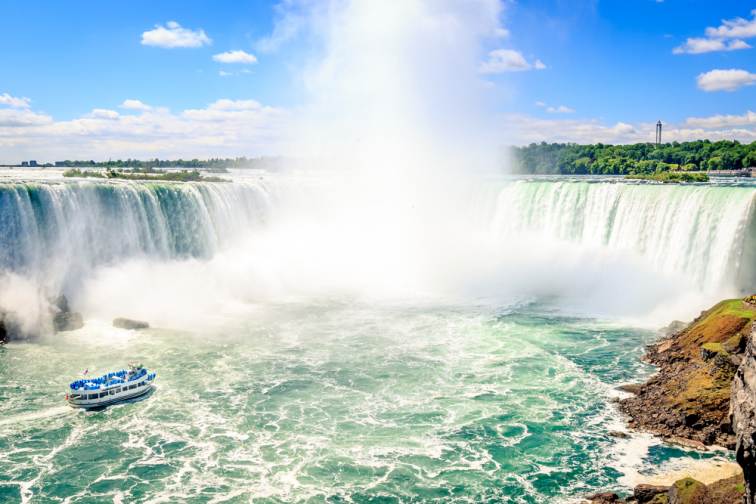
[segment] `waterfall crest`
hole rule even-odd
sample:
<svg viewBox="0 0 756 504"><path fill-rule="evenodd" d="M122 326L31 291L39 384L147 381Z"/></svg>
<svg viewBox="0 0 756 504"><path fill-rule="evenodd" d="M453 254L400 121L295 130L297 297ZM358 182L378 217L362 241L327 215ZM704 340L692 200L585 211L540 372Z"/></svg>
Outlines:
<svg viewBox="0 0 756 504"><path fill-rule="evenodd" d="M269 213L269 194L263 185L246 182L222 183L184 183L98 182L83 181L79 182L22 182L0 183L0 270L21 274L44 282L47 288L65 290L96 266L114 263L137 256L162 259L209 258L222 246L231 242L240 234L263 222Z"/></svg>
<svg viewBox="0 0 756 504"><path fill-rule="evenodd" d="M672 185L569 181L520 180L505 186L499 194L493 225L494 231L503 237L528 233L609 251L634 253L658 272L678 274L687 278L702 289L716 289L732 283L745 288L754 288L751 249L756 232L756 188L752 186Z"/></svg>

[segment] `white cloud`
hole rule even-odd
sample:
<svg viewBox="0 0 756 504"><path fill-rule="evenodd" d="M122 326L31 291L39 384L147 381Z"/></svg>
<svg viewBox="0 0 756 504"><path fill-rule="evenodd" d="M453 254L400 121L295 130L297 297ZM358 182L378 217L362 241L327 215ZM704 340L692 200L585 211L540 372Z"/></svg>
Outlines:
<svg viewBox="0 0 756 504"><path fill-rule="evenodd" d="M749 38L756 37L756 8L750 12L753 18L749 20L740 17L730 20L723 20L719 27L710 27L706 29L706 36L714 38Z"/></svg>
<svg viewBox="0 0 756 504"><path fill-rule="evenodd" d="M0 132L4 128L22 128L47 124L52 123L52 117L42 114L36 113L26 109L0 109Z"/></svg>
<svg viewBox="0 0 756 504"><path fill-rule="evenodd" d="M721 25L717 27L708 27L705 31L706 38L688 38L685 43L673 49L673 54L699 54L711 52L728 51L747 49L752 47L742 39L756 38L756 9L750 11L754 19L748 20L740 17L729 20L723 20Z"/></svg>
<svg viewBox="0 0 756 504"><path fill-rule="evenodd" d="M673 49L673 54L699 54L711 52L728 51L747 49L752 47L742 40L738 39L727 41L720 39L694 38L688 38L686 43Z"/></svg>
<svg viewBox="0 0 756 504"><path fill-rule="evenodd" d="M285 110L266 106L255 100L220 99L203 108L191 109L174 113L165 108L153 107L122 115L113 110L96 109L76 119L64 121L54 121L51 117L25 109L0 109L0 162L31 158L48 161L75 158L100 159L117 158L191 157L204 158L216 156L226 156L279 154L288 150L282 146L289 114Z"/></svg>
<svg viewBox="0 0 756 504"><path fill-rule="evenodd" d="M536 101L535 104L537 107L545 109L546 112L551 113L573 113L576 111L572 108L564 105L554 106L549 106L546 102L540 101Z"/></svg>
<svg viewBox="0 0 756 504"><path fill-rule="evenodd" d="M715 69L697 76L697 84L699 88L707 92L720 91L734 91L743 86L753 85L756 81L756 74L742 69L729 69L725 70L719 69Z"/></svg>
<svg viewBox="0 0 756 504"><path fill-rule="evenodd" d="M7 93L2 93L4 94L0 94L0 105L5 105L16 108L29 108L30 104L30 99L25 97L14 97Z"/></svg>
<svg viewBox="0 0 756 504"><path fill-rule="evenodd" d="M569 107L562 105L560 105L557 107L550 106L546 108L546 111L550 113L573 113L576 111L575 110Z"/></svg>
<svg viewBox="0 0 756 504"><path fill-rule="evenodd" d="M271 34L255 42L254 46L256 50L262 53L270 53L276 51L288 42L294 39L311 25L313 20L323 15L328 8L327 3L310 0L281 0L274 6L275 16L273 30Z"/></svg>
<svg viewBox="0 0 756 504"><path fill-rule="evenodd" d="M120 108L131 110L142 110L144 111L152 109L150 106L144 103L139 100L133 99L125 99L120 106Z"/></svg>
<svg viewBox="0 0 756 504"><path fill-rule="evenodd" d="M219 70L218 74L222 77L226 77L234 75L232 72L228 72L223 70Z"/></svg>
<svg viewBox="0 0 756 504"><path fill-rule="evenodd" d="M208 109L215 110L257 110L263 107L257 100L242 100L220 99L208 105Z"/></svg>
<svg viewBox="0 0 756 504"><path fill-rule="evenodd" d="M144 45L166 48L192 48L201 47L205 45L209 45L213 42L205 33L203 29L193 30L183 27L175 21L168 21L165 26L160 25L156 25L154 29L143 32L141 42Z"/></svg>
<svg viewBox="0 0 756 504"><path fill-rule="evenodd" d="M229 64L233 63L248 64L252 64L257 62L257 57L242 50L235 50L233 51L229 51L213 55L212 59L217 62Z"/></svg>
<svg viewBox="0 0 756 504"><path fill-rule="evenodd" d="M113 110L96 108L92 110L89 116L93 118L104 119L116 119L121 116L118 112Z"/></svg>
<svg viewBox="0 0 756 504"><path fill-rule="evenodd" d="M485 74L495 74L507 72L521 71L525 71L533 69L541 70L547 67L538 59L532 62L528 62L521 52L511 49L497 49L489 52L488 59L480 64L479 71Z"/></svg>
<svg viewBox="0 0 756 504"><path fill-rule="evenodd" d="M513 114L502 117L502 132L514 144L520 145L535 142L572 142L584 144L600 142L610 144L621 144L643 142L653 142L655 133L655 121L630 124L621 121L613 124L607 124L596 119L581 120L573 119L542 118L519 114ZM678 124L664 123L664 141L688 141L704 139L717 140L725 139L729 140L736 139L745 143L756 141L756 112L749 111L741 115L718 115L697 118L691 117Z"/></svg>
<svg viewBox="0 0 756 504"><path fill-rule="evenodd" d="M742 115L717 115L701 118L693 117L686 119L685 124L688 126L704 128L724 128L733 127L752 126L756 127L756 112L750 110Z"/></svg>

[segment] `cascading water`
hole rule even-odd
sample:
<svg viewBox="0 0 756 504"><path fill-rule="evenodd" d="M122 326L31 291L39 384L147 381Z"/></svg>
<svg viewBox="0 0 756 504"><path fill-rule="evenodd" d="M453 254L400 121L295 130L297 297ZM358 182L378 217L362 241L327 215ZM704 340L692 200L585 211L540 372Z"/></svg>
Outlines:
<svg viewBox="0 0 756 504"><path fill-rule="evenodd" d="M283 175L259 179L235 175L230 183L198 184L75 181L19 182L0 184L0 271L30 279L46 299L63 292L93 314L111 315L101 310L111 305L176 326L188 319L185 311L203 295L224 307L241 298L258 302L295 295L300 299L327 298L341 292L358 299L422 297L476 299L560 298L569 310L571 298L597 293L598 298L622 297L621 308L592 305L593 313L633 316L655 308L666 297L680 298L691 289L706 293L692 302L685 298L681 304L694 305L753 288L754 186L744 185L669 186L627 183L614 180L515 180L472 184L464 189L470 202L454 208L456 221L446 236L438 223L422 228L432 214L425 208L420 219L411 206L401 209L407 220L399 234L390 226L380 227L380 214L351 214L336 204L341 186L318 178ZM150 294L176 299L177 291L197 292L173 318L170 309L153 312L159 301ZM568 252L578 257L564 265L558 261ZM654 324L670 317L666 312L649 322ZM199 315L207 302L189 310ZM611 278L618 270L626 270L623 277ZM633 308L630 297L640 300Z"/></svg>
<svg viewBox="0 0 756 504"><path fill-rule="evenodd" d="M62 181L48 180L0 182L0 314L5 312L14 332L36 335L47 333L51 330L50 319L54 310L49 301L61 294L67 295L75 304L84 284L101 268L139 259L160 262L190 259L206 260L262 224L270 213L270 192L260 181L237 181L233 183L210 183L196 184L83 181ZM138 297L138 287L131 294Z"/></svg>
<svg viewBox="0 0 756 504"><path fill-rule="evenodd" d="M707 292L733 289L746 290L754 288L748 245L756 234L756 221L753 216L756 205L756 187L725 185L669 185L628 183L604 179L589 181L563 180L520 180L506 185L499 196L492 227L501 236L532 234L548 240L559 240L610 253L631 253L657 273L675 275L689 280L692 285Z"/></svg>
<svg viewBox="0 0 756 504"><path fill-rule="evenodd" d="M0 270L16 272L50 281L50 287L65 288L99 265L118 262L136 256L146 256L158 259L207 258L251 227L264 221L269 211L269 196L263 185L247 183L183 184L138 183L132 182L22 183L0 183Z"/></svg>

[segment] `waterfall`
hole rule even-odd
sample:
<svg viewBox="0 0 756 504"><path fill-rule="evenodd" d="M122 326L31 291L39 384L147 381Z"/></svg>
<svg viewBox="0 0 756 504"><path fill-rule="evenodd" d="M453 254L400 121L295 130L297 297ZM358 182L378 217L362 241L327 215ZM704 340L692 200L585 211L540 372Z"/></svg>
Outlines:
<svg viewBox="0 0 756 504"><path fill-rule="evenodd" d="M667 185L601 181L549 180L520 180L506 184L499 194L493 222L494 231L502 236L512 237L527 233L604 250L634 254L658 272L682 275L704 290L715 290L727 285L752 290L756 284L753 277L753 248L756 237L756 187L731 185Z"/></svg>
<svg viewBox="0 0 756 504"><path fill-rule="evenodd" d="M511 299L552 297L569 303L603 303L606 313L642 313L668 297L683 302L681 295L699 289L703 297L689 305L756 288L756 186L743 184L671 185L632 183L615 180L557 179L481 180L459 191L470 196L470 203L451 204L442 199L430 200L440 207L386 206L394 213L361 212L363 203L332 187L333 178L281 175L264 178L237 176L231 183L172 183L46 179L0 183L0 311L26 314L32 329L49 315L48 300L63 292L70 296L76 308L104 319L126 313L172 326L256 301L350 295L372 299L413 296ZM375 188L377 198L392 198L393 194Z"/></svg>
<svg viewBox="0 0 756 504"><path fill-rule="evenodd" d="M185 258L208 258L240 234L263 222L269 214L269 192L259 183L238 181L231 183L164 183L120 181L72 181L0 182L0 271L17 273L34 279L50 291L65 290L73 286L95 267L138 256L162 259Z"/></svg>

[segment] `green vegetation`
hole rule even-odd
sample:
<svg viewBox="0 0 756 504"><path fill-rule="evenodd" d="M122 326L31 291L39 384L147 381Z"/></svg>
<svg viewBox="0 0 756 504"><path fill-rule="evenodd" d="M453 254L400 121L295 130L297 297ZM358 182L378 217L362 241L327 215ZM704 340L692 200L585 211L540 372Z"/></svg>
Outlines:
<svg viewBox="0 0 756 504"><path fill-rule="evenodd" d="M708 496L708 490L704 484L692 478L688 477L674 483L670 492L676 496L675 502L682 504L693 504L706 501Z"/></svg>
<svg viewBox="0 0 756 504"><path fill-rule="evenodd" d="M650 502L649 500L649 504L668 504L669 500L669 498L667 494L658 494L654 496L654 497Z"/></svg>
<svg viewBox="0 0 756 504"><path fill-rule="evenodd" d="M736 141L717 141L701 140L681 143L675 142L656 146L650 143L643 143L627 145L614 145L596 144L588 145L549 143L531 144L525 147L514 148L515 169L518 173L535 174L611 174L616 175L639 174L648 174L660 172L675 172L733 170L756 167L756 141L749 144L742 144Z"/></svg>
<svg viewBox="0 0 756 504"><path fill-rule="evenodd" d="M702 348L707 351L714 354L722 353L726 353L722 343L718 342L707 342L702 345Z"/></svg>
<svg viewBox="0 0 756 504"><path fill-rule="evenodd" d="M196 159L186 160L182 159L172 160L162 160L158 159L146 160L129 159L123 160L111 160L99 162L92 160L72 160L58 161L54 162L55 167L72 168L104 168L119 169L146 170L158 168L172 168L203 169L218 173L226 173L228 168L256 168L261 169L278 167L282 162L281 158L265 157L256 158L239 157L235 158L213 158L205 160Z"/></svg>
<svg viewBox="0 0 756 504"><path fill-rule="evenodd" d="M688 172L664 171L647 174L631 174L625 175L625 179L630 179L649 180L667 183L692 182L708 182L709 178L707 174L702 172Z"/></svg>
<svg viewBox="0 0 756 504"><path fill-rule="evenodd" d="M229 180L224 178L209 176L204 176L197 170L166 171L153 169L135 170L117 170L113 169L99 170L83 170L75 168L67 170L63 173L63 177L77 177L94 178L136 180L165 181L192 182L196 181L211 182L229 182Z"/></svg>

